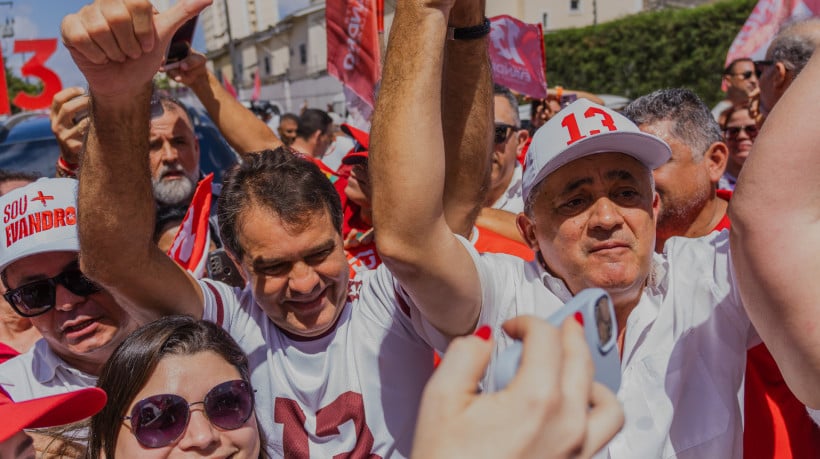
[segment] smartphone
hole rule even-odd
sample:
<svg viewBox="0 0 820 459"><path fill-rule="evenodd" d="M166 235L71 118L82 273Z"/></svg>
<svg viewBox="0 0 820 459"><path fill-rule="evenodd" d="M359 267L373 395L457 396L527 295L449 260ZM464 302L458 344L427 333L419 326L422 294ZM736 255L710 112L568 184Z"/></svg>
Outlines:
<svg viewBox="0 0 820 459"><path fill-rule="evenodd" d="M194 16L183 24L175 33L169 45L166 55L165 63L163 65L165 69L169 69L177 67L180 61L187 57L190 53L191 46L198 16Z"/></svg>
<svg viewBox="0 0 820 459"><path fill-rule="evenodd" d="M218 249L209 253L207 261L207 266L208 278L222 282L231 286L241 288L245 286L245 281L235 264L230 258L224 249Z"/></svg>
<svg viewBox="0 0 820 459"><path fill-rule="evenodd" d="M605 290L596 288L582 290L558 311L546 320L556 327L568 318L574 318L582 325L585 337L595 368L595 380L603 384L615 393L619 390L621 378L621 363L616 343L617 335L617 326L612 299ZM496 390L500 390L507 386L517 372L521 360L522 345L521 341L516 341L500 354L493 374Z"/></svg>

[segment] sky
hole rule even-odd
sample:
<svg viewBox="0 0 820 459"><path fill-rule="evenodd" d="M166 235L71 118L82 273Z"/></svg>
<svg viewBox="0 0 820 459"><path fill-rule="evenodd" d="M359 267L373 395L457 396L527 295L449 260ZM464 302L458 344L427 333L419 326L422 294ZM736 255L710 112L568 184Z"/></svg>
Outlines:
<svg viewBox="0 0 820 459"><path fill-rule="evenodd" d="M69 54L60 41L60 23L65 16L79 10L82 6L91 2L90 0L14 0L11 6L0 0L0 25L5 24L7 19L14 18L14 38L1 38L4 62L11 67L14 74L21 77L19 70L25 59L30 58L30 54L25 55L12 53L14 40L56 38L58 42L58 49L49 59L46 63L47 67L59 75L64 87L85 85L84 79L73 63ZM280 18L307 5L310 0L279 0ZM194 47L201 50L205 48L201 28L197 28L194 40Z"/></svg>

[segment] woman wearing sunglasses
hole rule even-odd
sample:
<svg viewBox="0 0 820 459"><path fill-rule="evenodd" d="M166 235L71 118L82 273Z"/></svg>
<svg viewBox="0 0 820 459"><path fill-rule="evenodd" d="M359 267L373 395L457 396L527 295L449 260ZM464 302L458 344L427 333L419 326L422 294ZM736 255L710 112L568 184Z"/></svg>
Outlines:
<svg viewBox="0 0 820 459"><path fill-rule="evenodd" d="M724 112L724 122L722 126L725 140L729 150L729 156L725 172L718 184L719 189L733 190L741 170L750 152L758 133L758 129L754 119L748 107L744 106L730 109Z"/></svg>
<svg viewBox="0 0 820 459"><path fill-rule="evenodd" d="M262 441L254 412L254 393L250 385L247 358L232 338L214 323L195 320L186 316L170 316L141 327L121 344L104 367L98 385L109 394L108 403L91 421L90 458L156 458L183 455L241 459L263 457Z"/></svg>

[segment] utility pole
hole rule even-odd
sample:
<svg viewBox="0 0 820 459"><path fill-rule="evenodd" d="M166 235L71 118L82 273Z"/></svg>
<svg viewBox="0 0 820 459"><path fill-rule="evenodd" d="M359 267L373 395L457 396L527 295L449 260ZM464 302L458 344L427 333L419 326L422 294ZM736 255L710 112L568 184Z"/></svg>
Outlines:
<svg viewBox="0 0 820 459"><path fill-rule="evenodd" d="M597 12L597 0L593 0L593 26L597 26L597 17L598 19Z"/></svg>
<svg viewBox="0 0 820 459"><path fill-rule="evenodd" d="M234 88L238 88L238 76L242 76L237 74L242 71L240 67L236 65L235 56L235 45L232 37L231 26L228 4L228 0L224 0L223 4L226 21L226 31L228 38L228 47L229 59L231 67L231 82Z"/></svg>

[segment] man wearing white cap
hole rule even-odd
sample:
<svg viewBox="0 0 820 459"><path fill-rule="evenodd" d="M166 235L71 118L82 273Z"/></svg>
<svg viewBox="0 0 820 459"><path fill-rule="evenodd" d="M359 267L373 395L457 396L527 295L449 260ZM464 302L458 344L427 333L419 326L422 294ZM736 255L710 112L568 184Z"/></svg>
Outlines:
<svg viewBox="0 0 820 459"><path fill-rule="evenodd" d="M0 197L0 206L3 210L3 242L0 246L0 278L7 289L5 298L17 313L30 319L43 336L31 350L0 365L0 384L15 400L20 401L95 385L98 372L115 348L137 325L123 310L109 293L85 277L79 269L76 203L77 181L69 178L39 180Z"/></svg>
<svg viewBox="0 0 820 459"><path fill-rule="evenodd" d="M516 217L520 232L538 256L529 264L500 255L480 254L448 231L435 209L436 202L406 199L416 190L425 190L425 196L435 196L443 187L444 154L435 101L424 104L436 78L420 83L425 75L405 69L393 73L386 67L371 138L371 167L374 201L374 223L378 230L377 246L383 260L418 306L433 302L445 295L454 307L467 304L479 311L476 324L490 324L499 343L495 356L512 341L499 329L504 320L524 313L547 317L573 296L588 287L605 288L614 300L619 333L618 344L622 359L622 382L618 395L625 407L626 425L606 449L611 458L698 457L742 457L742 417L737 395L743 380L747 347L760 342L745 312L735 284L727 232L698 239L673 238L663 254L654 254L655 228L660 201L653 185L652 170L668 162L671 150L660 138L644 133L622 115L583 99L569 106L536 133L528 153L523 178L524 212ZM390 88L419 104L392 104L384 88ZM431 267L443 262L451 269L446 276L431 277ZM486 378L483 388L493 390L493 380ZM410 133L401 127L412 124L418 128ZM494 360L487 374L493 374Z"/></svg>

